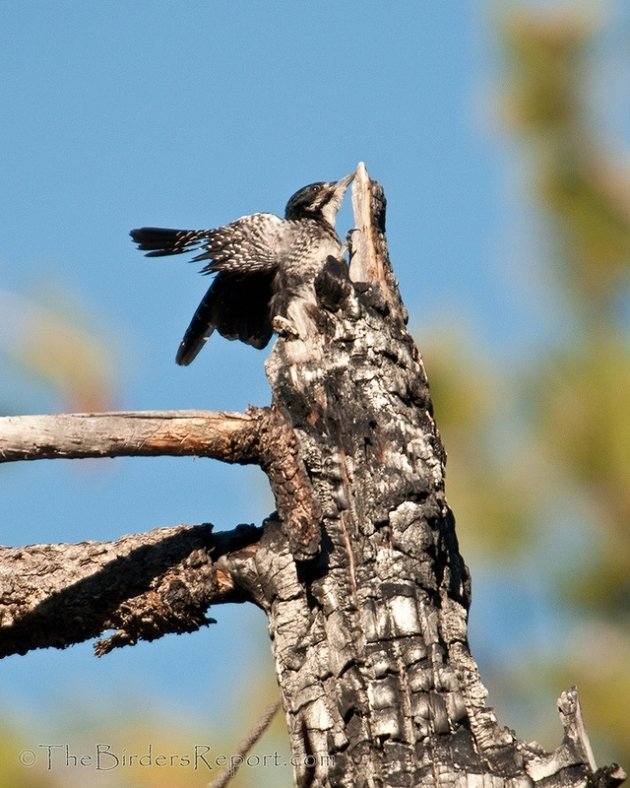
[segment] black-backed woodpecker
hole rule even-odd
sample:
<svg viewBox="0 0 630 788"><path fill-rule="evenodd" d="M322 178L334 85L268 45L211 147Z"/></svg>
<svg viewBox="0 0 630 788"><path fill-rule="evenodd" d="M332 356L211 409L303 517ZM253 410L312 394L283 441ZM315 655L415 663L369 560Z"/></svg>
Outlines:
<svg viewBox="0 0 630 788"><path fill-rule="evenodd" d="M272 213L259 213L243 217L218 229L184 230L146 227L130 231L133 242L150 257L180 254L200 248L204 251L192 261L208 261L201 273L216 275L195 313L177 351L176 362L181 365L189 365L215 329L223 336L232 340L236 339L260 349L267 345L273 333L275 317L283 320L297 336L304 337L309 331L309 305L315 302L314 281L329 256L341 258L344 247L334 228L337 213L347 188L354 177L353 173L335 182L318 182L301 188L288 200L283 220Z"/></svg>

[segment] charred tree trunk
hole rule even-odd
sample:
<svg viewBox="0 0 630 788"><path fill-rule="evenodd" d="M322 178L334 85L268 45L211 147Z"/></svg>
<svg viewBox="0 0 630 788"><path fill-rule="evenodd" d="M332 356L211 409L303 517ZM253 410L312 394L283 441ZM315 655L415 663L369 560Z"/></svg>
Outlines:
<svg viewBox="0 0 630 788"><path fill-rule="evenodd" d="M445 453L433 417L427 379L419 353L406 328L407 316L390 266L385 239L385 198L379 185L358 176L354 194L357 225L353 238L350 270L331 259L316 284L321 307L319 334L307 342L281 337L266 365L275 407L293 433L319 515L318 527L307 539L268 523L257 560L259 601L268 614L274 654L297 768L297 785L365 786L476 785L482 778L495 784L526 784L543 779L564 783L584 778L595 767L586 738L567 734L567 744L552 756L519 741L484 704L486 694L467 643L467 612L470 600L469 572L458 550L454 519L444 496ZM576 694L561 698L569 728L580 718ZM283 490L275 488L276 499L282 501Z"/></svg>
<svg viewBox="0 0 630 788"><path fill-rule="evenodd" d="M354 186L356 229L352 234L350 267L330 258L316 282L318 332L307 340L281 335L266 365L273 396L271 408L246 414L193 414L212 431L207 452L201 451L188 426L189 451L238 462L259 462L269 475L279 511L262 525L215 536L208 529L169 529L162 541L154 531L140 545L124 539L110 545L65 546L85 576L43 587L34 608L25 609L26 590L20 592L20 567L44 564L62 567L61 546L5 550L0 560L14 580L0 631L0 648L4 654L44 645L67 645L113 625L119 632L98 646L99 652L171 631L187 631L204 624L207 604L250 600L266 610L299 786L533 786L617 785L625 776L618 766L596 771L574 689L559 699L565 739L553 754L523 742L496 721L467 643L467 615L470 596L469 574L458 549L453 516L444 497L444 451L433 417L427 380L419 353L406 328L406 316L389 263L384 233L385 203L383 192L360 166ZM54 600L65 593L64 608L81 609L105 575L109 577L88 624L76 625L76 614L61 628L57 617L54 643L44 634L47 617L55 618ZM150 424L147 442L126 453L147 454L182 446L166 424L162 431ZM10 440L0 441L0 457L24 460L25 446L16 447L14 421ZM80 448L78 457L113 453L112 440ZM68 456L50 439L39 456ZM55 572L41 571L50 585ZM115 588L116 599L107 599L108 587ZM92 564L76 553L83 550Z"/></svg>

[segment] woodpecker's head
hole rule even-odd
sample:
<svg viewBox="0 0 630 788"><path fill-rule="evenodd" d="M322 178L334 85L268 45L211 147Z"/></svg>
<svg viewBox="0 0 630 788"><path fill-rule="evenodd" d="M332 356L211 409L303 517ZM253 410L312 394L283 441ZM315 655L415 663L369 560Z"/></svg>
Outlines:
<svg viewBox="0 0 630 788"><path fill-rule="evenodd" d="M334 183L320 182L308 185L299 190L289 199L285 211L285 219L292 220L309 218L322 220L334 227L336 216L348 186L354 178L354 172Z"/></svg>

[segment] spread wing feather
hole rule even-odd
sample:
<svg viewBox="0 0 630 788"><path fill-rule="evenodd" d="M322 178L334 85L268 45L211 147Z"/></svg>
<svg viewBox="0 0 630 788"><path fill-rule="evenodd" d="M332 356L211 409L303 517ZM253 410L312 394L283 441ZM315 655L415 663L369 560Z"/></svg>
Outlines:
<svg viewBox="0 0 630 788"><path fill-rule="evenodd" d="M267 273L254 274L245 278L226 272L217 275L196 310L177 351L176 362L181 365L188 365L193 361L215 329L224 337L231 340L237 339L258 349L264 348L272 337L272 331L269 304L272 294L273 274Z"/></svg>
<svg viewBox="0 0 630 788"><path fill-rule="evenodd" d="M223 227L208 231L202 245L204 251L195 257L193 261L211 261L202 269L202 273L209 273L221 271L229 271L245 276L258 272L276 270L285 247L284 238L288 223L271 214L255 214L235 221Z"/></svg>
<svg viewBox="0 0 630 788"><path fill-rule="evenodd" d="M202 252L194 257L193 261L209 261L200 272L207 274L216 273L215 278L198 307L180 344L176 358L177 363L183 365L190 364L215 329L227 339L238 339L257 348L266 347L272 335L269 302L272 296L273 280L287 245L286 233L291 224L271 214L255 214L237 220L221 228L205 230L182 230L148 227L132 230L130 234L133 240L148 257L155 257L179 254L201 248Z"/></svg>

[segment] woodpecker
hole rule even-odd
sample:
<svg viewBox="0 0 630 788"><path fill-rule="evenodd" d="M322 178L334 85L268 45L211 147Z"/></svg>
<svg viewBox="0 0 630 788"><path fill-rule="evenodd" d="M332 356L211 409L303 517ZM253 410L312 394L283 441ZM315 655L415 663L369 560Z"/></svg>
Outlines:
<svg viewBox="0 0 630 788"><path fill-rule="evenodd" d="M271 213L258 213L240 218L220 228L201 230L182 230L148 227L131 230L131 238L148 257L173 255L203 249L191 262L208 261L200 273L217 274L194 314L177 351L176 363L184 366L191 363L215 329L228 340L237 339L260 350L267 345L275 328L281 325L302 338L309 332L309 307L315 303L314 280L329 256L341 258L345 248L335 230L335 220L345 192L354 177L352 173L338 181L313 183L297 191L288 201L283 219Z"/></svg>

